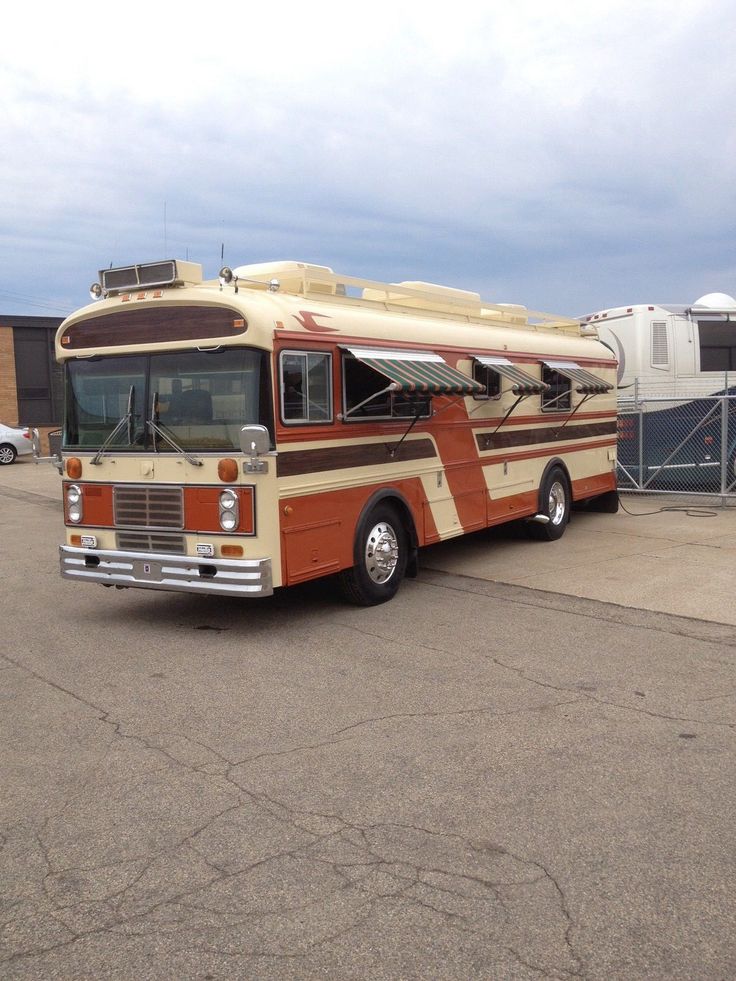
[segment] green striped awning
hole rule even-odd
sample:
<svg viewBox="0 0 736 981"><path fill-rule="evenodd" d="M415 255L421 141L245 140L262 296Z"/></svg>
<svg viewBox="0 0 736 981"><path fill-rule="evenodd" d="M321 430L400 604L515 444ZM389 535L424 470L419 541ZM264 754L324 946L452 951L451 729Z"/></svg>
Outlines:
<svg viewBox="0 0 736 981"><path fill-rule="evenodd" d="M602 394L613 390L614 386L598 376L581 368L578 363L544 359L543 364L569 379L577 392L581 394L590 395Z"/></svg>
<svg viewBox="0 0 736 981"><path fill-rule="evenodd" d="M511 389L514 394L528 396L542 393L549 390L550 386L521 369L507 358L499 356L489 356L473 355L474 359L481 364L491 368L507 379L511 384Z"/></svg>
<svg viewBox="0 0 736 981"><path fill-rule="evenodd" d="M389 387L394 391L406 393L421 393L435 395L456 395L469 396L475 393L482 394L485 390L485 386L447 364L440 356L431 352L403 351L370 348L346 347L354 357L383 375L391 382Z"/></svg>

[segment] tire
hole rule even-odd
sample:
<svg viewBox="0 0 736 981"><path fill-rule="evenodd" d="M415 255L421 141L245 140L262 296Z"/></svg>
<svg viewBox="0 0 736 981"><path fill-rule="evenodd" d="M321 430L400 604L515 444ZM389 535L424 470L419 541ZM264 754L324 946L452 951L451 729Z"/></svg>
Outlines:
<svg viewBox="0 0 736 981"><path fill-rule="evenodd" d="M529 534L534 540L549 541L559 540L564 533L569 520L571 503L569 487L567 479L561 468L553 467L545 476L540 492L540 508L538 512L549 516L550 520L544 523L528 521L527 528Z"/></svg>
<svg viewBox="0 0 736 981"><path fill-rule="evenodd" d="M339 579L342 592L348 601L357 605L368 606L378 605L389 600L396 594L406 571L408 555L407 532L396 510L388 504L379 504L362 517L357 530L354 548L354 566L340 573Z"/></svg>
<svg viewBox="0 0 736 981"><path fill-rule="evenodd" d="M8 465L14 463L17 455L16 449L11 444L2 444L0 447L0 465Z"/></svg>

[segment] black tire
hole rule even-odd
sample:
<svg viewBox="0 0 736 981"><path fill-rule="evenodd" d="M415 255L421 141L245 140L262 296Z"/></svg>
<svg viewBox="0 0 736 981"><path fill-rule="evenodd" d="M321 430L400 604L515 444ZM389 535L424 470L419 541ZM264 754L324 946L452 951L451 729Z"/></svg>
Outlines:
<svg viewBox="0 0 736 981"><path fill-rule="evenodd" d="M390 504L379 504L362 517L358 527L354 547L354 566L340 573L339 580L342 593L348 601L357 605L366 606L378 605L389 600L396 594L406 571L408 555L407 532L397 512Z"/></svg>
<svg viewBox="0 0 736 981"><path fill-rule="evenodd" d="M17 453L16 448L9 444L2 444L0 447L0 465L8 465L14 463Z"/></svg>
<svg viewBox="0 0 736 981"><path fill-rule="evenodd" d="M564 533L570 518L571 498L568 480L560 467L554 467L547 473L540 490L540 503L539 514L549 515L549 521L544 523L533 521L527 522L527 529L530 536L535 540L552 541L560 539Z"/></svg>

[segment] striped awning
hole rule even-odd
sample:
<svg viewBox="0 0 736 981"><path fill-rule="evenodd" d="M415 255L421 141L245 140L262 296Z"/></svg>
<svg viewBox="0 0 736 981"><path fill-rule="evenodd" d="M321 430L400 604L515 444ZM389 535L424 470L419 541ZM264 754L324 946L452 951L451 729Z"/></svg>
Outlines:
<svg viewBox="0 0 736 981"><path fill-rule="evenodd" d="M474 355L474 359L479 363L491 368L510 381L512 392L516 395L531 395L540 394L549 389L549 385L529 374L514 364L508 359L501 356L486 356Z"/></svg>
<svg viewBox="0 0 736 981"><path fill-rule="evenodd" d="M614 386L603 379L584 369L574 362L551 360L544 360L543 363L548 367L569 378L578 393L589 395L602 394L612 390Z"/></svg>
<svg viewBox="0 0 736 981"><path fill-rule="evenodd" d="M485 386L450 366L438 355L431 352L419 351L403 351L371 348L345 347L354 357L383 375L390 381L390 389L398 392L437 395L463 395L482 394L485 390Z"/></svg>

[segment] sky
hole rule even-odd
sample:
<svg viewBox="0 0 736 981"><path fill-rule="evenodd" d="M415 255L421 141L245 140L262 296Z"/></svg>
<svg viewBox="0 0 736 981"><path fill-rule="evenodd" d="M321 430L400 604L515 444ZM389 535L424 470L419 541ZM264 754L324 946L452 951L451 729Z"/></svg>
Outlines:
<svg viewBox="0 0 736 981"><path fill-rule="evenodd" d="M100 268L175 257L201 262L208 278L222 266L285 259L324 264L343 274L384 281L421 280L480 292L484 299L573 316L636 302L688 303L711 291L736 294L736 6L732 0L520 0L497 2L331 2L212 5L131 0L123 5L37 3L30 0L4 24L0 79L0 314L65 315L90 301L88 291Z"/></svg>

